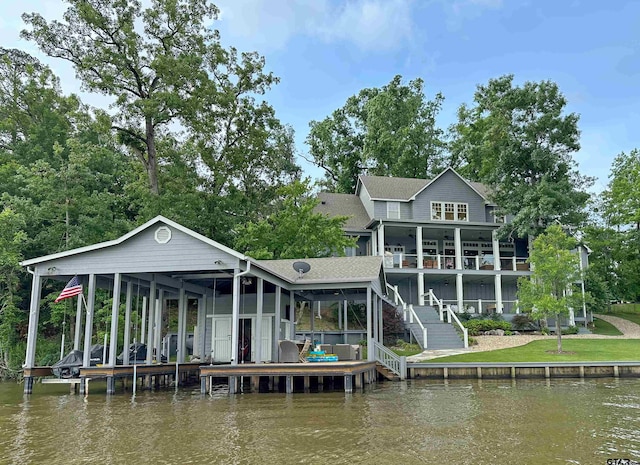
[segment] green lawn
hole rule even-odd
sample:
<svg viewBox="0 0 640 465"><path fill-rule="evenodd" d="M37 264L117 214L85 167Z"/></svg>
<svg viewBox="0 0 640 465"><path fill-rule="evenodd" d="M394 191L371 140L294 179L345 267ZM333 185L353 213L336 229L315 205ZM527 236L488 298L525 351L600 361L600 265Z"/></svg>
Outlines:
<svg viewBox="0 0 640 465"><path fill-rule="evenodd" d="M605 320L594 317L594 329L592 330L593 334L604 335L612 335L617 336L623 334L617 328Z"/></svg>
<svg viewBox="0 0 640 465"><path fill-rule="evenodd" d="M547 353L557 349L557 341L553 339L534 341L523 346L507 349L458 355L433 359L428 361L433 363L454 362L528 362L551 361L640 361L640 340L567 339L562 341L563 351L575 352L571 354L561 354Z"/></svg>
<svg viewBox="0 0 640 465"><path fill-rule="evenodd" d="M623 313L636 313L636 314L640 313L640 303L629 303L627 304L615 304L611 305L611 312L616 313L620 312Z"/></svg>

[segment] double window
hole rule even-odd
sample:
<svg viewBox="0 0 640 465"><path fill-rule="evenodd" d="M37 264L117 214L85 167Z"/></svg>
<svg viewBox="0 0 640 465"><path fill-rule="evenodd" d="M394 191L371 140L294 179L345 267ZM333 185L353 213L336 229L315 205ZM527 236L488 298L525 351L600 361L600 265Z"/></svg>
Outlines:
<svg viewBox="0 0 640 465"><path fill-rule="evenodd" d="M387 218L390 219L400 219L400 202L387 202Z"/></svg>
<svg viewBox="0 0 640 465"><path fill-rule="evenodd" d="M446 202L431 202L431 219L437 221L469 221L468 216L468 203Z"/></svg>

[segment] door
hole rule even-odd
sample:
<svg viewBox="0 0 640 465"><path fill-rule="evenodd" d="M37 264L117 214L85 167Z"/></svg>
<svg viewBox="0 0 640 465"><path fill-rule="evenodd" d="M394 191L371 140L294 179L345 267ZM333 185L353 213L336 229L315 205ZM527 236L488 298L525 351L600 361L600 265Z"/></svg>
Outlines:
<svg viewBox="0 0 640 465"><path fill-rule="evenodd" d="M214 318L213 320L212 343L213 353L212 357L215 362L231 362L231 317L225 318Z"/></svg>
<svg viewBox="0 0 640 465"><path fill-rule="evenodd" d="M261 330L262 334L261 343L261 353L262 361L268 361L272 360L271 351L272 353L272 325L273 327L272 317L268 316L263 316L262 321L262 325Z"/></svg>

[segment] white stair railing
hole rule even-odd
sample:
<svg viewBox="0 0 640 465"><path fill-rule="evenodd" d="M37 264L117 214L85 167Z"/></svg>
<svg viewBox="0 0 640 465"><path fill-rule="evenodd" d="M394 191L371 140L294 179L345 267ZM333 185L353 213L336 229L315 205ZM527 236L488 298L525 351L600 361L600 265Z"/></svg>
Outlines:
<svg viewBox="0 0 640 465"><path fill-rule="evenodd" d="M408 309L409 309L410 323L417 322L422 331L422 346L425 351L427 347L427 329L422 322L415 312L413 306L413 304L409 304Z"/></svg>
<svg viewBox="0 0 640 465"><path fill-rule="evenodd" d="M464 342L464 347L468 349L468 330L464 327L455 313L451 309L450 305L444 305L442 300L437 298L433 291L433 289L429 289L428 293L430 305L433 306L434 302L438 305L439 313L440 317L440 321L444 321L444 314L447 313L447 323L452 324L452 318L461 330L463 334Z"/></svg>
<svg viewBox="0 0 640 465"><path fill-rule="evenodd" d="M406 365L406 357L397 355L395 353L376 341L372 341L373 345L372 349L374 350L375 360L400 377L401 380L406 379L406 374L407 370Z"/></svg>

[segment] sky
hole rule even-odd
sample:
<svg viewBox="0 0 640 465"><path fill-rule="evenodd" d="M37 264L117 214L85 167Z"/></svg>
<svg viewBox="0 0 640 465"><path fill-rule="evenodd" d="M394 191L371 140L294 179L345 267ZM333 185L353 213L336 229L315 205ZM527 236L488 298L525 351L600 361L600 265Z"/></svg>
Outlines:
<svg viewBox="0 0 640 465"><path fill-rule="evenodd" d="M456 120L456 111L462 103L471 104L476 86L496 77L513 73L515 82L550 80L556 82L568 101L567 111L580 114L581 149L574 157L582 174L598 178L593 191L600 191L606 186L612 160L618 154L640 146L634 135L640 126L640 1L563 0L217 0L221 16L212 26L219 30L223 44L245 51L256 51L265 57L267 69L281 79L264 97L274 107L280 120L295 130L298 153L305 155L309 151L305 143L310 120L323 120L363 88L384 86L398 73L405 82L422 77L428 99L440 91L445 99L437 124L445 129ZM62 0L0 0L0 47L21 49L36 56L51 67L60 78L64 93L79 93L85 103L104 107L109 102L105 97L83 94L72 68L64 62L46 57L32 44L18 38L23 26L20 13L37 11L47 19L59 19L66 8ZM317 178L323 174L320 170L300 159L305 174Z"/></svg>

